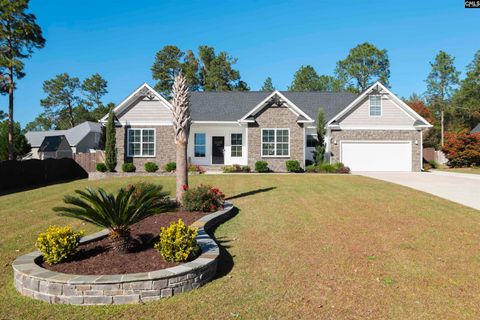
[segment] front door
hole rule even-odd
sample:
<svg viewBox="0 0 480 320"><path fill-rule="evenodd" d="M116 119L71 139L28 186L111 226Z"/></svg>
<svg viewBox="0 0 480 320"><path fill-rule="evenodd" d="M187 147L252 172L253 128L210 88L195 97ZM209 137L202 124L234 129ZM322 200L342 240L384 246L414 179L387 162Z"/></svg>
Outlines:
<svg viewBox="0 0 480 320"><path fill-rule="evenodd" d="M212 139L212 164L224 164L224 137L222 136L213 136Z"/></svg>

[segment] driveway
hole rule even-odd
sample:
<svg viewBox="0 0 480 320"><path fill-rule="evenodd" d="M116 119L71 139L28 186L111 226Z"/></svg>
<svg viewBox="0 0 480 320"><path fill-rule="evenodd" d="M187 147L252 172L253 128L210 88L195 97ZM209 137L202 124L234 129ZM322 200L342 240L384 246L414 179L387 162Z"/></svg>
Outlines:
<svg viewBox="0 0 480 320"><path fill-rule="evenodd" d="M353 172L356 174L386 181L398 184L429 193L463 205L471 207L480 210L480 175L444 172L438 171L432 172Z"/></svg>

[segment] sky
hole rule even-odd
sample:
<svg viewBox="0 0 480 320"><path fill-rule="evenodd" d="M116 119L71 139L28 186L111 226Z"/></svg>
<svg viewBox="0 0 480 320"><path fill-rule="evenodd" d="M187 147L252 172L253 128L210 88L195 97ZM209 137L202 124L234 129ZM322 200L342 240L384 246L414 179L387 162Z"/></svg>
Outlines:
<svg viewBox="0 0 480 320"><path fill-rule="evenodd" d="M31 0L30 12L34 13L46 39L46 45L26 61L26 77L19 81L15 95L15 119L23 126L41 113L40 99L46 97L41 87L44 81L64 72L83 79L95 73L101 74L108 82L108 93L103 101L118 103L144 82L154 85L150 69L156 52L166 45L177 45L181 50L197 49L199 45L211 45L218 51L225 51L239 60L235 66L252 90L259 90L267 76L272 77L274 85L278 90L286 90L292 80L294 72L302 65L310 64L321 74L333 74L337 61L345 58L351 48L366 41L387 50L391 66L390 84L393 92L401 96L409 96L412 92L423 93L431 62L440 49L455 57L456 67L464 74L465 67L473 58L474 53L480 49L480 9L465 9L462 0L420 1L283 1L279 0L251 1L168 1L162 0L148 1L136 0L97 1ZM4 95L0 99L0 110L7 110L8 99Z"/></svg>

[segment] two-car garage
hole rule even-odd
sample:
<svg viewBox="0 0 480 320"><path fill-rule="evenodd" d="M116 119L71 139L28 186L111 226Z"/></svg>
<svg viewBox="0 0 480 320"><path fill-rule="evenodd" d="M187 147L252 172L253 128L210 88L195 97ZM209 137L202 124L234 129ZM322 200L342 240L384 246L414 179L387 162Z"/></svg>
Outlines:
<svg viewBox="0 0 480 320"><path fill-rule="evenodd" d="M340 160L353 171L412 171L412 141L340 141Z"/></svg>

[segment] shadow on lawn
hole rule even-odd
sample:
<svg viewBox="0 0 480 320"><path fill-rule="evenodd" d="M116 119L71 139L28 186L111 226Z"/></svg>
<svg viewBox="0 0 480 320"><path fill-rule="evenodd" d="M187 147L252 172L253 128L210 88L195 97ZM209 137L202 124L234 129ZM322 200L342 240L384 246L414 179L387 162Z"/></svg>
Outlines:
<svg viewBox="0 0 480 320"><path fill-rule="evenodd" d="M276 187L270 187L266 188L253 190L247 192L241 193L231 197L225 199L227 200L231 200L249 196L254 195L258 193L261 193L270 191L276 189Z"/></svg>

